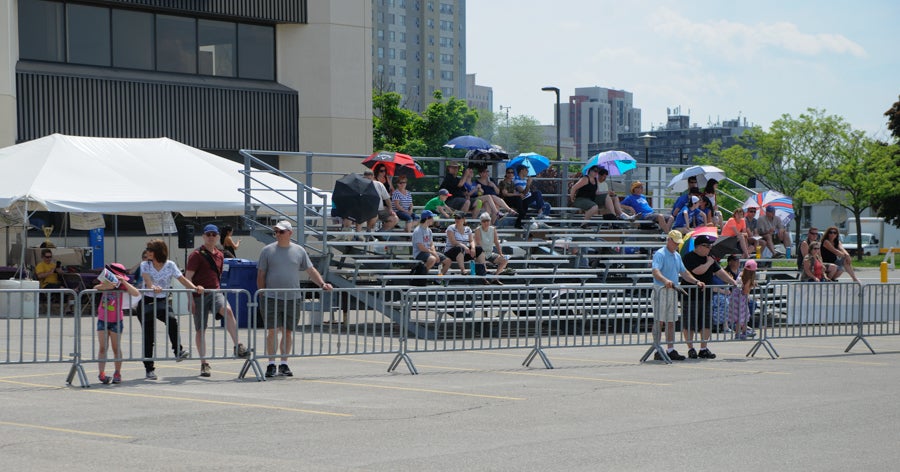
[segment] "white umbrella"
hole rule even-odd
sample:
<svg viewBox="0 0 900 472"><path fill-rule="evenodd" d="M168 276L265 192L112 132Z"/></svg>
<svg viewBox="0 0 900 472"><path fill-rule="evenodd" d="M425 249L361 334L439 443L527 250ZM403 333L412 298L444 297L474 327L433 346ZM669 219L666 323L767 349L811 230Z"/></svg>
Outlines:
<svg viewBox="0 0 900 472"><path fill-rule="evenodd" d="M682 172L673 177L673 178L667 186L675 191L680 192L684 191L688 189L688 178L696 176L700 188L703 188L709 179L715 179L718 181L725 179L725 172L721 169L717 167L709 165L693 166L686 169Z"/></svg>

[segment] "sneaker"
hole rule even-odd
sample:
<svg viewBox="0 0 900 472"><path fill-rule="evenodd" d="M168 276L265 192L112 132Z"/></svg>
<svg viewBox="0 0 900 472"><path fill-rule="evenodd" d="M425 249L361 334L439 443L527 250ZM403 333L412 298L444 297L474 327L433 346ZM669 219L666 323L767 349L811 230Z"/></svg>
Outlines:
<svg viewBox="0 0 900 472"><path fill-rule="evenodd" d="M190 357L190 351L188 350L183 350L183 349L177 354L176 358L176 362L180 362Z"/></svg>
<svg viewBox="0 0 900 472"><path fill-rule="evenodd" d="M698 354L698 357L704 359L714 359L716 358L716 354L712 353L709 349L701 349Z"/></svg>
<svg viewBox="0 0 900 472"><path fill-rule="evenodd" d="M201 371L200 376L203 377L210 377L211 375L211 369L210 364L206 363L202 363L201 366Z"/></svg>
<svg viewBox="0 0 900 472"><path fill-rule="evenodd" d="M115 372L113 378L112 382L113 384L117 384L121 383L122 379L121 375L119 372Z"/></svg>
<svg viewBox="0 0 900 472"><path fill-rule="evenodd" d="M778 259L786 257L785 256L785 254L779 251L775 251L773 257L774 258Z"/></svg>
<svg viewBox="0 0 900 472"><path fill-rule="evenodd" d="M234 353L235 357L244 358L248 358L250 354L250 351L242 344L238 344L238 345L234 347Z"/></svg>
<svg viewBox="0 0 900 472"><path fill-rule="evenodd" d="M293 375L292 371L290 369L287 364L281 364L278 368L278 373L283 376L292 377Z"/></svg>
<svg viewBox="0 0 900 472"><path fill-rule="evenodd" d="M735 340L746 340L747 338L746 334L742 333L736 333L734 337Z"/></svg>
<svg viewBox="0 0 900 472"><path fill-rule="evenodd" d="M277 376L276 367L274 364L269 364L266 369L265 376L267 378L271 378Z"/></svg>
<svg viewBox="0 0 900 472"><path fill-rule="evenodd" d="M655 352L653 358L654 360L659 361L663 360L661 354L660 356L659 352Z"/></svg>
<svg viewBox="0 0 900 472"><path fill-rule="evenodd" d="M688 352L688 357L691 359L697 359L698 357L697 351L693 348L690 348Z"/></svg>
<svg viewBox="0 0 900 472"><path fill-rule="evenodd" d="M685 360L685 356L682 355L677 352L677 350L672 350L667 353L670 359L676 361L681 361Z"/></svg>
<svg viewBox="0 0 900 472"><path fill-rule="evenodd" d="M111 377L104 375L106 374L101 373L98 377L99 380L102 384L106 385L110 383L112 379Z"/></svg>
<svg viewBox="0 0 900 472"><path fill-rule="evenodd" d="M154 370L148 370L147 369L145 378L148 380L156 380L158 379L157 375Z"/></svg>
<svg viewBox="0 0 900 472"><path fill-rule="evenodd" d="M623 212L618 217L620 220L629 221L633 220L633 217Z"/></svg>

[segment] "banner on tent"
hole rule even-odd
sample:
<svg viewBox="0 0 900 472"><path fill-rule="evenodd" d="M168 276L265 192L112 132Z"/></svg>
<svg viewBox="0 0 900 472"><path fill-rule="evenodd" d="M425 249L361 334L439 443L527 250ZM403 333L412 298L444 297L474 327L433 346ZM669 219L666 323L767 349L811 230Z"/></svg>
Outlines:
<svg viewBox="0 0 900 472"><path fill-rule="evenodd" d="M78 212L69 214L71 228L77 230L89 230L101 228L105 228L105 222L102 214L96 213L89 213Z"/></svg>
<svg viewBox="0 0 900 472"><path fill-rule="evenodd" d="M173 234L177 233L177 230L173 216L170 212L146 212L142 214L146 235L167 234Z"/></svg>

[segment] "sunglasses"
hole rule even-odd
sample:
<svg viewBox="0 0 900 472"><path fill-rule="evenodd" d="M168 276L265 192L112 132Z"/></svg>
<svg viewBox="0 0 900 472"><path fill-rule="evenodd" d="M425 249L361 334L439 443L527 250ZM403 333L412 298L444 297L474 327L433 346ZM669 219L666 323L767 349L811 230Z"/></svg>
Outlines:
<svg viewBox="0 0 900 472"><path fill-rule="evenodd" d="M709 244L699 244L698 247L709 248L712 246Z"/></svg>
<svg viewBox="0 0 900 472"><path fill-rule="evenodd" d="M204 236L211 237L219 236L218 235L218 233L212 232L208 232L204 233Z"/></svg>
<svg viewBox="0 0 900 472"><path fill-rule="evenodd" d="M404 184L407 184L407 182L405 181L400 181L399 180L398 185Z"/></svg>
<svg viewBox="0 0 900 472"><path fill-rule="evenodd" d="M46 256L41 256L45 259L51 259L52 257L52 255L44 255Z"/></svg>
<svg viewBox="0 0 900 472"><path fill-rule="evenodd" d="M287 230L275 229L274 232L276 234L281 234L288 233L288 231Z"/></svg>

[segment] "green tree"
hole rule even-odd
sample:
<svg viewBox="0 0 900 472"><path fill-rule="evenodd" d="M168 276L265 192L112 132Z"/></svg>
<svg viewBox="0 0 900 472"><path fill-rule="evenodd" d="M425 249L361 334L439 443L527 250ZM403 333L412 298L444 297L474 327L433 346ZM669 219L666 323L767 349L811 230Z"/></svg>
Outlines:
<svg viewBox="0 0 900 472"><path fill-rule="evenodd" d="M440 156L452 156L454 151L444 147L445 143L456 136L473 134L478 118L478 112L468 107L465 101L451 97L445 102L440 90L436 90L433 94L435 101L428 105L422 116L422 120L416 126L417 137L421 139L425 145L425 154L419 155Z"/></svg>
<svg viewBox="0 0 900 472"><path fill-rule="evenodd" d="M873 174L874 178L887 180L888 184L893 181L893 185L881 185L873 200L873 208L877 216L883 217L889 223L900 226L900 185L895 184L900 180L900 99L883 115L888 117L887 127L892 131L893 143L880 143L888 157L884 167L878 170L878 174Z"/></svg>
<svg viewBox="0 0 900 472"><path fill-rule="evenodd" d="M795 240L799 240L800 224L804 205L819 202L829 197L820 187L824 180L823 171L836 163L835 147L845 133L849 131L849 126L838 116L826 116L824 111L810 109L795 119L786 113L772 124L768 132L758 127L751 128L738 139L738 144L727 149L721 149L718 142L706 147L709 153L733 181L747 181L754 179L763 186L780 192L793 198L796 216L795 225Z"/></svg>
<svg viewBox="0 0 900 472"><path fill-rule="evenodd" d="M409 154L413 150L423 146L419 137L415 133L419 123L422 119L419 115L400 106L401 95L392 91L386 93L373 95L373 145L376 150L384 150L397 151ZM410 155L421 155L416 152Z"/></svg>
<svg viewBox="0 0 900 472"><path fill-rule="evenodd" d="M497 142L504 146L511 156L524 152L537 152L554 159L555 154L546 154L546 150L542 149L542 131L539 123L534 117L526 115L518 115L510 118L508 126L504 117L502 125L498 127L498 137Z"/></svg>

